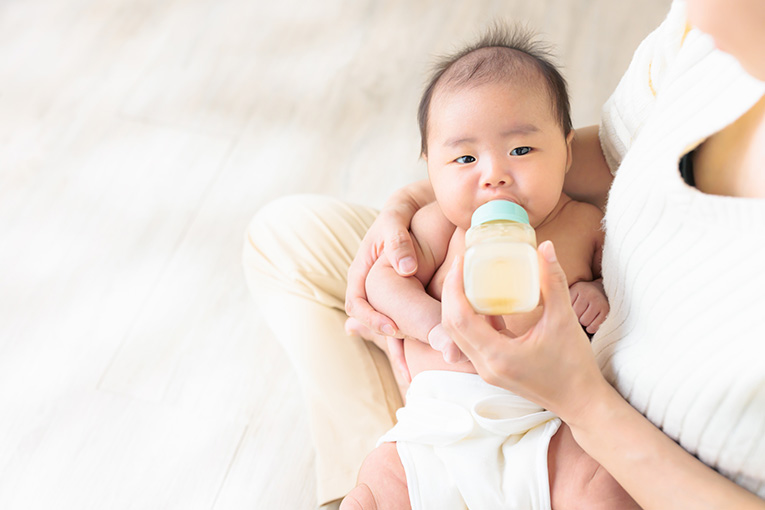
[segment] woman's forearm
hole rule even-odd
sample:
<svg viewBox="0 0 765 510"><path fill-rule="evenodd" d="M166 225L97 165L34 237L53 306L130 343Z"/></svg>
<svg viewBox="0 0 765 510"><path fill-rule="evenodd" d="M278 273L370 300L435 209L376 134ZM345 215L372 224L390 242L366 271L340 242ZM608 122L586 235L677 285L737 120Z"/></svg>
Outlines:
<svg viewBox="0 0 765 510"><path fill-rule="evenodd" d="M408 184L393 193L385 203L383 209L392 208L403 208L411 211L410 218L418 210L435 200L435 196L429 180L425 179Z"/></svg>
<svg viewBox="0 0 765 510"><path fill-rule="evenodd" d="M599 208L604 209L608 192L612 183L613 177L604 157L598 136L598 125L577 128L572 144L572 163L564 181L564 192L576 200L593 204Z"/></svg>
<svg viewBox="0 0 765 510"><path fill-rule="evenodd" d="M606 383L592 394L591 402L567 422L578 444L607 470L638 503L643 509L670 509L690 508L697 509L765 509L765 502L713 470L683 449L625 401L612 387Z"/></svg>

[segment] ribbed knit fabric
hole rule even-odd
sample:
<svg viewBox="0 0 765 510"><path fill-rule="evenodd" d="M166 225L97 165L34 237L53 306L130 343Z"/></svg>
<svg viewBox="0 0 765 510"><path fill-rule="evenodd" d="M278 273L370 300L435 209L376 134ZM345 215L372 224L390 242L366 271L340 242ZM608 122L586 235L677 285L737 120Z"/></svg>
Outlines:
<svg viewBox="0 0 765 510"><path fill-rule="evenodd" d="M637 409L690 452L731 479L765 498L765 199L746 199L707 195L684 184L678 172L679 157L745 113L765 92L765 85L747 75L733 58L715 49L712 39L696 30L687 30L684 2L675 1L665 22L641 44L615 93L604 106L600 137L603 150L615 176L605 215L606 236L602 275L612 311L591 344L607 380Z"/></svg>

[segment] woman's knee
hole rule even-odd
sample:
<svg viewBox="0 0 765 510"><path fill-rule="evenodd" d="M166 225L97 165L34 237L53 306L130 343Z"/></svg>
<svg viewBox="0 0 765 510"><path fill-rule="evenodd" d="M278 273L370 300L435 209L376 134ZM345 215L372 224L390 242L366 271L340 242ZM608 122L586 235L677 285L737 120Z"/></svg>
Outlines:
<svg viewBox="0 0 765 510"><path fill-rule="evenodd" d="M259 287L259 283L268 282L292 288L296 285L307 295L325 294L336 300L344 300L345 280L348 267L368 226L373 222L376 213L373 209L347 203L329 196L303 194L284 196L266 204L254 215L248 227L245 237L242 257L246 276L252 288Z"/></svg>
<svg viewBox="0 0 765 510"><path fill-rule="evenodd" d="M258 210L249 223L245 237L243 257L245 265L263 269L271 269L276 266L285 270L290 266L299 265L298 257L315 251L323 241L317 237L314 219L329 216L329 211L336 206L334 198L318 195L288 195L276 199L266 204ZM300 250L306 243L315 244L314 249Z"/></svg>
<svg viewBox="0 0 765 510"><path fill-rule="evenodd" d="M247 236L252 246L261 249L270 245L276 240L283 240L288 243L290 239L304 239L311 226L311 221L307 221L307 216L323 216L336 205L332 204L337 200L329 196L296 194L284 196L267 203L258 210L249 223L247 230Z"/></svg>

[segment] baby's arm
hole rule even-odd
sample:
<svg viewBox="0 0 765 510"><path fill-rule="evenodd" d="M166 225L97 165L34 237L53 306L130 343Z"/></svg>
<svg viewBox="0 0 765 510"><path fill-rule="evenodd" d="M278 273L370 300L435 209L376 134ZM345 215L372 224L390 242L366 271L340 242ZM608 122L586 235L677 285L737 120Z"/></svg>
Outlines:
<svg viewBox="0 0 765 510"><path fill-rule="evenodd" d="M426 342L432 329L441 323L441 303L426 293L426 287L438 268L445 259L448 246L456 227L444 217L437 203L432 203L418 211L412 219L411 231L418 262L417 272L412 277L402 277L398 275L385 257L379 257L366 278L366 291L369 303L377 310L394 320L400 330L407 336Z"/></svg>
<svg viewBox="0 0 765 510"><path fill-rule="evenodd" d="M574 283L569 287L572 305L580 323L590 335L596 333L608 314L610 307L604 290L601 273L601 266L604 235L601 225L603 215L600 210L589 204L580 203L576 209L576 218L583 239L588 246L589 262L593 279L589 281L579 281Z"/></svg>

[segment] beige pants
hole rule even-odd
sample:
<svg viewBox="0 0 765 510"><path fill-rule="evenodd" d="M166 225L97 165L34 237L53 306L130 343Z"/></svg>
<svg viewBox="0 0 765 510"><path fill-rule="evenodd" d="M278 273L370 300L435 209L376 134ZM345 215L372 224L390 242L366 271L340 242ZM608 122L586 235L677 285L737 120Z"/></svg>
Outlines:
<svg viewBox="0 0 765 510"><path fill-rule="evenodd" d="M245 239L243 261L246 278L257 306L294 365L306 403L316 454L317 493L320 504L342 497L354 486L361 461L374 448L376 440L395 424L395 411L403 405L387 357L374 344L346 335L344 304L347 271L363 236L378 213L374 209L353 205L328 197L308 195L283 197L263 207L252 220Z"/></svg>

